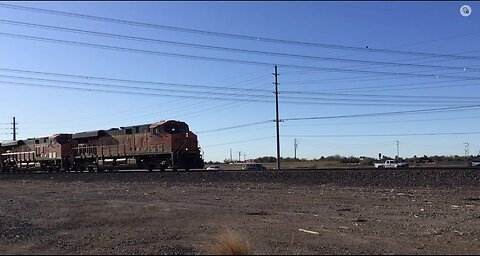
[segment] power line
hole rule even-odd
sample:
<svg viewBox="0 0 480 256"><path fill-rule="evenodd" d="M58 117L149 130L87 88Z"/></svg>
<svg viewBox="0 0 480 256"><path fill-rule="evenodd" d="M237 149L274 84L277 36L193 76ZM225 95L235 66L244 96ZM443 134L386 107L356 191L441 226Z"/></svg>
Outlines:
<svg viewBox="0 0 480 256"><path fill-rule="evenodd" d="M103 77L58 73L36 71L16 69L0 68L0 71L14 72L40 75L55 76L86 79L90 81L88 82L82 82L59 80L18 76L0 75L0 77L15 78L53 82L71 83L74 84L108 86L121 88L155 90L162 90L162 89L142 87L131 87L97 83L90 82L91 80L99 80L115 82L141 84L145 84L159 86L174 86L196 88L208 89L229 90L253 92L251 91L260 92L271 93L271 90L252 89L233 87L207 86L203 85L171 83L121 79ZM359 94L334 93L314 91L293 91L290 90L286 91L279 91L279 94L306 94L310 95L314 94L321 95L332 95L350 97L358 96L359 97L376 97L387 98L391 97L398 98L421 98L424 100L425 98L432 99L436 98L449 99L478 99L478 97L432 96L398 95L381 95ZM433 82L413 83L412 85L427 84L443 82L455 82L453 81L435 81ZM389 85L389 87L394 87L399 85ZM165 89L163 90L178 91L171 89ZM402 84L403 87L410 84ZM237 96L243 94L231 94ZM459 82L463 80L455 80ZM226 93L218 93L222 95ZM244 95L250 96L248 93Z"/></svg>
<svg viewBox="0 0 480 256"><path fill-rule="evenodd" d="M354 134L332 135L283 135L283 137L383 137L404 136L429 136L450 135L463 135L476 134L480 134L480 131L474 131L472 132L456 132L434 133L412 133L390 134Z"/></svg>
<svg viewBox="0 0 480 256"><path fill-rule="evenodd" d="M282 57L306 59L341 62L346 62L372 65L395 66L421 68L433 68L447 70L453 69L465 71L467 67L453 66L426 65L420 64L379 61L361 60L340 58L317 56L304 55L262 51L234 48L205 45L187 43L139 37L91 31L68 28L21 22L0 19L0 23L46 29L60 31L92 35L97 36L137 41L172 45L184 47L197 48L203 49L252 54ZM478 68L468 67L468 70L478 72L480 71Z"/></svg>
<svg viewBox="0 0 480 256"><path fill-rule="evenodd" d="M218 144L206 145L202 146L204 147L209 147L218 146L234 144L248 142L261 140L275 138L275 136L267 136L269 137L264 137L252 139L247 140L235 141Z"/></svg>
<svg viewBox="0 0 480 256"><path fill-rule="evenodd" d="M393 100L388 98L409 98L407 99L415 98L419 98L423 100L434 99L469 99L473 100L478 99L478 97L470 96L439 96L427 95L423 96L417 95L389 95L367 94L358 94L338 93L334 93L314 91L280 91L279 94L295 94L320 95L333 96L354 97L377 98L386 99L389 101Z"/></svg>
<svg viewBox="0 0 480 256"><path fill-rule="evenodd" d="M415 110L401 111L387 112L371 113L359 114L345 115L327 116L309 117L291 118L287 118L281 119L284 121L294 121L309 120L330 119L351 118L362 117L366 117L392 115L414 114L421 113L430 113L435 112L452 111L459 110L472 109L480 107L480 105L470 105L466 106L448 107L441 108L423 109Z"/></svg>
<svg viewBox="0 0 480 256"><path fill-rule="evenodd" d="M158 97L158 96L167 97L185 97L185 95L160 94L145 93L132 91L117 91L104 89L92 88L83 88L64 86L50 85L40 84L24 83L18 82L0 81L0 83L9 85L13 85L31 87L42 87L59 89L74 90L92 92L114 93L121 94L126 94L131 95L133 94L138 95ZM205 99L228 100L241 100L239 99L231 98L227 98L211 97L203 96L189 95L188 97L192 98L201 99ZM267 102L269 101L250 99L247 101L262 102ZM292 103L297 103L296 101Z"/></svg>
<svg viewBox="0 0 480 256"><path fill-rule="evenodd" d="M480 118L480 116L469 116L467 117L454 117L450 118L446 117L442 118L422 119L399 120L393 121L388 120L369 122L359 122L337 123L330 123L326 124L324 123L316 124L294 125L282 125L285 127L291 127L312 126L323 126L336 125L334 126L342 125L346 125L367 124L374 124L397 123L414 122L435 121L455 120L468 119Z"/></svg>
<svg viewBox="0 0 480 256"><path fill-rule="evenodd" d="M472 103L477 101L465 101L449 101L443 100L439 101L431 100L423 100L418 102L413 100L367 100L361 100L354 103L355 99L300 97L285 97L292 100L283 101L283 103L292 104L309 104L332 105L344 105L367 106L412 106L414 104L418 106L433 106L436 102L438 106L451 105L457 105L461 103ZM127 89L136 89L162 91L181 93L187 93L189 98L202 99L212 99L234 101L267 102L272 102L272 100L264 99L255 99L258 98L267 97L266 95L238 94L215 92L184 91L180 90L137 87L101 84L99 86ZM185 97L185 95L169 94L164 94L146 93L138 91L121 91L106 89L102 89L91 87L77 87L39 84L4 81L0 81L0 83L10 85L15 85L33 87L41 87L71 90L78 90L92 92L114 93L125 94L131 94L148 96L179 97ZM100 84L90 83L84 83L61 80L45 79L35 78L17 77L19 78L46 81L51 81L67 83L81 84L91 86ZM215 97L211 94L217 94L225 96L233 96L228 98L222 97ZM198 93L204 93L209 96L202 96ZM320 102L317 100L329 101L331 102ZM382 101L387 102L388 103L378 103ZM248 97L242 99L238 97ZM294 101L296 100L304 100L302 101Z"/></svg>
<svg viewBox="0 0 480 256"><path fill-rule="evenodd" d="M105 45L86 43L75 41L71 41L48 38L36 37L17 34L5 33L0 33L0 36L23 39L71 45L93 48L111 50L134 53L171 57L191 59L200 60L231 63L249 65L274 66L274 63L261 62L257 61L250 61L233 59L212 57L192 55L145 50L121 47ZM458 78L479 80L480 77L450 76L427 74L411 73L395 72L379 71L357 70L353 69L331 68L326 68L307 66L283 64L276 64L279 66L290 68L301 69L322 70L330 72L364 73L391 76L417 77L426 78L447 78L451 79Z"/></svg>
<svg viewBox="0 0 480 256"><path fill-rule="evenodd" d="M16 76L0 75L0 77L9 78L21 79L48 82L66 83L71 84L91 86L110 87L114 88L140 90L162 91L182 93L202 93L215 94L227 96L247 96L249 97L254 96L258 96L253 94L235 93L216 92L208 91L189 91L174 89L165 89L145 87L129 86L106 84L99 83L83 82L70 81L54 79L35 78L22 76ZM245 90L248 91L253 91L251 90ZM270 92L269 90L265 92Z"/></svg>
<svg viewBox="0 0 480 256"><path fill-rule="evenodd" d="M296 81L288 81L284 83L289 84L313 84L330 83L328 84L337 83L353 82L376 81L380 80L384 81L387 80L398 79L397 77L381 78L376 77L378 76L364 76L360 77L339 78L327 79L318 80ZM459 72L450 72L448 73L440 73L437 75L444 77L447 75L456 74ZM419 71L415 74L420 74L425 73L437 71L438 70L426 70L424 71ZM337 90L358 89L363 89L361 88L355 87L352 87L348 88L343 88ZM436 83L446 83L451 82L456 80L451 80L453 81L436 81ZM367 87L370 88L381 88L385 86L373 86L371 87ZM470 79L460 79L455 81L461 81L468 80ZM366 79L356 79L358 78L368 78ZM348 66L351 67L357 67L355 66ZM371 78L374 77L376 78Z"/></svg>
<svg viewBox="0 0 480 256"><path fill-rule="evenodd" d="M167 113L170 114L175 111L191 109L195 109L194 113L195 117L203 115L198 113L207 112L209 109L214 109L218 110L218 108L213 108L213 107L200 110L198 108L207 106L213 102L216 102L209 99L204 99L206 100L201 100L202 102L199 102L180 107L180 106L173 108L169 108L166 113L164 109L156 113L162 113L164 119L169 119ZM112 121L129 120L129 121L154 115L152 113L148 113L150 114L136 115L133 117L126 117L119 119L113 120L109 118L110 123ZM222 109L226 109L226 106L245 102L245 100L241 99L235 102L225 103L222 104ZM126 111L122 111L114 114L129 112L133 112L128 110ZM253 80L249 79L236 84L247 82ZM170 103L168 102L162 102L161 106L162 105ZM178 100L174 100L170 102L179 102ZM65 120L68 122L72 121L74 120ZM208 101L206 104L202 101ZM61 122L60 121L55 121L55 123ZM160 105L160 104L156 104L152 106ZM256 87L250 89L256 89ZM189 98L188 101L192 101ZM36 121L35 124L39 124ZM179 118L177 117L171 117L174 118ZM183 98L188 98L187 96ZM64 120L62 122L66 122ZM74 119L77 120L79 119Z"/></svg>
<svg viewBox="0 0 480 256"><path fill-rule="evenodd" d="M333 83L337 82L343 83L347 82L368 81L383 80L381 81L392 79L398 79L394 77L388 78L371 78L377 76L364 76L360 77L356 77L340 78L326 79L311 81L313 80L303 82L301 81L289 81L284 83L291 84L289 83L298 84L324 83ZM371 86L359 88L360 87L354 87L342 88L334 90L328 90L331 91L343 91L347 90L352 91L350 90L373 91L371 90L363 90L370 88L384 88L387 86L381 85L379 86ZM410 83L406 84L392 85L388 85L389 89L393 86L397 87L398 86L405 86L425 84L424 82L420 83L412 84ZM448 83L452 82L468 80L469 79L460 79L458 80L447 81L443 81L427 82L428 83ZM458 72L451 72L449 73L445 73L439 74L442 76L451 74L455 74ZM428 70L424 71L420 71L417 73L422 73L431 72L437 70ZM355 67L357 66L349 66L346 68ZM368 78L366 79L357 79L359 78ZM428 87L431 88L438 88L436 87ZM421 63L426 63L425 61Z"/></svg>
<svg viewBox="0 0 480 256"><path fill-rule="evenodd" d="M159 86L170 86L189 87L194 88L217 89L225 90L248 91L252 91L249 89L240 88L236 87L210 86L194 84L186 84L172 83L158 82L146 81L127 79L123 79L103 77L82 75L69 74L63 73L59 73L36 71L18 69L0 68L0 71L24 73L39 75L56 76L63 77L67 77L79 79L86 79L90 81L90 82L83 84L90 84L91 82L90 80L101 80L105 81L125 83L144 84ZM267 77L267 75L263 75L260 77ZM272 91L264 90L264 92L270 92Z"/></svg>
<svg viewBox="0 0 480 256"><path fill-rule="evenodd" d="M419 58L413 58L399 60L402 64L404 60L405 61L416 61L414 64L419 64L443 62L455 60L456 59L439 59L417 62L418 60L420 60L431 59L435 57L423 57ZM314 74L322 71L293 71L292 72L288 72L284 73L287 75L298 74ZM462 51L464 52L453 53L456 54L470 54L480 52L480 51ZM372 77L375 77L373 76L368 76L366 77L351 77L347 79L365 78ZM351 68L360 67L357 65L353 66L345 66L341 68ZM329 80L331 81L340 80L338 79L323 79L320 81L325 81ZM360 54L348 55L349 57L351 56L362 55L362 53ZM378 65L370 64L367 66L380 66ZM473 67L478 67L478 65L474 65L476 66L470 66ZM466 67L464 71L467 71ZM479 58L480 58L479 56L475 56ZM343 57L347 57L345 56L340 56Z"/></svg>
<svg viewBox="0 0 480 256"><path fill-rule="evenodd" d="M327 48L343 50L358 51L377 53L394 54L410 55L425 56L447 58L466 59L477 60L480 58L469 56L462 56L446 54L427 53L421 52L403 51L387 49L382 49L348 46L343 45L327 44L278 39L263 37L243 35L227 33L209 31L186 28L170 26L125 20L103 17L67 12L37 8L14 5L1 3L0 7L19 10L71 17L119 24L166 30L179 32L199 34L211 36L230 38L235 39L248 40L258 42L262 42L293 45L300 46ZM479 32L469 33L472 34L478 34Z"/></svg>
<svg viewBox="0 0 480 256"><path fill-rule="evenodd" d="M198 134L201 134L215 132L229 130L233 129L242 128L250 126L254 126L262 124L271 123L275 121L273 120L265 120L267 121L262 121L250 123L233 126L221 128L211 130L195 132Z"/></svg>
<svg viewBox="0 0 480 256"><path fill-rule="evenodd" d="M120 91L104 89L79 87L64 86L39 84L4 81L0 81L1 84L22 86L27 87L41 87L58 89L83 91L92 92L112 93L134 95L139 95L153 97L185 97L185 95L165 94L145 93L137 91ZM363 100L364 102L355 103L347 102L329 102L307 101L283 101L283 103L290 104L336 105L375 106L401 106L405 107L416 106L442 106L454 104L458 105L459 102L441 102L442 104L432 104L432 102L420 102L413 104L409 102L389 103L363 103L367 100ZM274 102L271 100L266 100L251 98L253 95L242 95L251 97L247 98L229 98L205 96L201 96L194 92L186 92L189 93L188 97L198 99L209 99L233 101L261 102L266 103ZM261 95L257 95L254 97L264 97ZM372 100L371 102L376 102L379 100ZM306 98L310 100L316 100L311 98ZM461 103L468 103L470 102L464 101ZM300 99L299 97L294 99ZM328 100L334 100L333 98Z"/></svg>
<svg viewBox="0 0 480 256"><path fill-rule="evenodd" d="M458 119L475 118L476 116L470 117L462 117L434 119L413 120L391 121L373 122L351 123L343 123L325 124L321 124L313 125L311 126L328 125L339 125L346 124L344 125L359 124L382 123L408 122L417 121L421 121L444 120L453 120ZM257 125L271 123L276 120L265 120L261 121L233 126L216 129L204 131L197 132L197 134L211 133L214 132L229 130L240 128ZM415 110L411 111L402 111L402 113L416 113L420 112L425 113L430 113L426 110ZM387 114L399 114L399 112L385 112L381 113L383 117ZM429 109L428 111L434 112L438 112L440 110L447 110L444 108L439 109ZM368 114L363 114L368 116L373 115L377 115L380 113L370 113ZM457 110L462 108L448 108L448 110ZM303 126L301 125L288 125L288 124L284 127L293 126ZM293 121L290 119L282 119L282 121ZM340 117L338 116L332 116L335 117ZM477 106L480 107L480 105ZM345 116L340 116L343 117Z"/></svg>
<svg viewBox="0 0 480 256"><path fill-rule="evenodd" d="M446 83L461 82L476 82L475 80L461 79L455 79L457 80L444 81L446 80L440 81L424 82L410 83L387 85L368 86L359 88L360 87L352 87L342 88L330 90L324 90L321 92L338 92L347 91L352 92L350 91L358 92L362 92L379 91L376 89L387 88L389 89L389 91L394 90L402 90L406 89L402 87L409 87L414 86L414 88L409 88L411 89L415 89L417 85L434 84ZM456 85L432 86L427 88L456 87L469 86L473 86L471 85L473 84L459 84L461 85ZM418 88L419 89L426 88L425 86ZM474 84L473 85L477 85L478 84ZM401 87L399 88L396 87Z"/></svg>
<svg viewBox="0 0 480 256"><path fill-rule="evenodd" d="M264 75L260 76L262 77L256 77L245 80L231 84L232 85L238 85L253 81L263 77ZM167 102L161 102L163 103L140 108L141 109L145 109L150 108L155 106L168 104L171 102L179 103L178 99L174 99L174 100ZM125 114L123 113L136 111L135 109L129 108L128 110L118 111L107 115L116 114L120 114L124 115ZM150 84L154 84L156 83L141 81L135 81L127 80L130 82L146 83ZM53 73L48 73L48 75L61 76L67 76L69 75ZM28 72L33 72L31 71L14 70L13 72L19 72L23 73ZM176 107L175 110L178 110L177 111L186 107ZM67 120L68 122L71 121L82 119L87 119L85 118L76 118L78 119L71 120ZM257 88L244 88L247 89L251 89L255 90ZM211 82L213 83L217 83L222 81L224 80L222 80L215 82ZM200 103L195 103L193 104L189 104L192 105L197 105ZM75 76L77 77L81 77L83 78L87 76ZM209 99L204 99L210 102L212 101ZM209 105L207 104L209 103L205 104L200 105L202 106ZM101 115L96 115L99 116L106 115L108 114L103 114ZM165 114L165 111L162 111L162 114ZM134 116L137 118L140 116L136 115ZM92 116L89 116L88 119L91 119ZM125 82L125 80L121 80L119 81ZM131 118L129 118L125 120L131 120ZM246 74L242 74L243 77ZM115 81L117 81L114 79L110 79ZM172 109L169 109L170 113ZM61 121L55 121L56 123ZM33 73L37 73L39 72L35 72ZM217 90L219 89L213 88ZM148 115L144 115L142 116L146 116ZM104 80L107 79L106 77ZM38 124L37 122L34 123Z"/></svg>

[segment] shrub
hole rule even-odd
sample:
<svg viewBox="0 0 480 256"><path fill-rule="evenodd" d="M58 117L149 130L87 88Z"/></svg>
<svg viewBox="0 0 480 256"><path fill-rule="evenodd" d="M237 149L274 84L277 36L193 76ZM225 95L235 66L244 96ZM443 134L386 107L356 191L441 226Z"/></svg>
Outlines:
<svg viewBox="0 0 480 256"><path fill-rule="evenodd" d="M236 234L231 231L227 230L220 234L217 238L217 243L213 245L210 249L210 254L221 255L252 255L249 243Z"/></svg>

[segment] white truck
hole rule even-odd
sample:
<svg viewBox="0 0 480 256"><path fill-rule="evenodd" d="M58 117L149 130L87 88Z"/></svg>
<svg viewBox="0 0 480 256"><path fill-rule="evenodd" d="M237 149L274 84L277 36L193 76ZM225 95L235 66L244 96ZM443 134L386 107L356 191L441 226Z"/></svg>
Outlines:
<svg viewBox="0 0 480 256"><path fill-rule="evenodd" d="M398 162L394 160L386 160L385 163L374 163L375 168L407 168L409 167L408 163Z"/></svg>

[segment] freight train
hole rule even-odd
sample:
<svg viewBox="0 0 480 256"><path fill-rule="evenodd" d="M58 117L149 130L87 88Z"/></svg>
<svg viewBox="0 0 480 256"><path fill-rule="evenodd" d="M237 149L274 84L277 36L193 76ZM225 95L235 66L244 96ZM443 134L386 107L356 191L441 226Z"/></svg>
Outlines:
<svg viewBox="0 0 480 256"><path fill-rule="evenodd" d="M0 144L0 168L2 172L17 172L38 171L53 172L114 171L122 169L146 169L150 171L154 169L164 170L171 169L175 171L179 169L201 169L205 166L196 135L189 130L189 126L185 122L170 120L149 124L100 130L70 134L56 134L52 136L14 141Z"/></svg>

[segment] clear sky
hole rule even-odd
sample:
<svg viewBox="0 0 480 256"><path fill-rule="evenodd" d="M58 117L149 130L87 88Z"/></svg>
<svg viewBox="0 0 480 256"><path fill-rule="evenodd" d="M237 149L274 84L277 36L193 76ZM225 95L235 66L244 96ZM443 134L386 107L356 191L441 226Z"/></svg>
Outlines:
<svg viewBox="0 0 480 256"><path fill-rule="evenodd" d="M280 98L281 138L281 156L294 157L294 138L299 139L297 157L316 158L333 155L378 157L378 153L395 157L398 140L401 157L429 155L463 155L467 141L471 155L480 152L480 107L437 112L429 111L398 115L345 116L478 105L480 70L480 2L289 2L0 2L0 19L0 140L10 140L11 117L17 117L19 139L148 123L168 119L184 120L198 136L206 161L221 161L230 157L230 148L236 160L241 150L241 159L276 155L274 122L275 114L273 75L274 64L278 64ZM129 21L116 23L37 11L13 9L11 5L44 9ZM471 15L463 17L459 8L466 4L471 7ZM204 31L245 36L259 40L247 40L237 36L218 36ZM336 117L305 120L289 120L289 118ZM264 38L286 40L281 43L270 42ZM135 26L135 22L152 25ZM309 46L292 42L313 43ZM234 126L242 127L215 131Z"/></svg>

